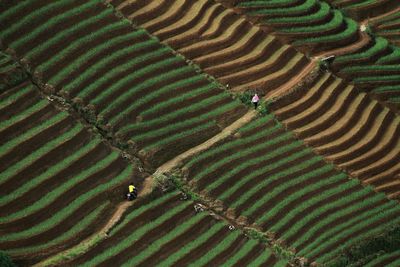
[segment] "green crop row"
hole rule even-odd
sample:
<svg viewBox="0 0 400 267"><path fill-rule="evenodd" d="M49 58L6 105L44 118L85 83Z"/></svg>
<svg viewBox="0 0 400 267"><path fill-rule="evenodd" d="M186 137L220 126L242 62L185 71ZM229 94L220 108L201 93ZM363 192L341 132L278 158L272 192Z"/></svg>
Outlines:
<svg viewBox="0 0 400 267"><path fill-rule="evenodd" d="M20 88L17 90L10 90L10 93L6 95L0 95L0 110L10 105L15 103L18 100L22 98L31 91L32 86L25 86L21 88ZM3 127L4 126L0 127L3 128Z"/></svg>
<svg viewBox="0 0 400 267"><path fill-rule="evenodd" d="M18 22L14 23L8 27L4 28L1 34L1 38L8 39L9 35L16 31L21 27L25 26L30 23L30 22L36 18L41 17L47 17L49 13L51 13L53 9L59 8L64 6L67 3L63 1L56 1L58 2L53 2L50 4L37 9L33 11L26 16L23 17L18 20ZM5 20L8 16L17 14L18 7L20 7L20 5L15 5L2 15L0 17L0 21Z"/></svg>
<svg viewBox="0 0 400 267"><path fill-rule="evenodd" d="M201 222L207 215L200 213L199 215L191 217L185 220L176 227L158 239L147 246L133 257L126 261L122 266L128 267L129 266L136 266L142 261L156 253L160 248L166 245L175 238L179 238L179 236L188 231L195 225Z"/></svg>
<svg viewBox="0 0 400 267"><path fill-rule="evenodd" d="M345 222L339 226L330 229L324 233L318 236L314 235L308 242L308 244L301 249L299 253L307 254L317 249L320 244L328 241L339 233L343 231L349 227L362 223L370 218L378 217L381 212L389 211L395 209L396 204L393 202L387 202L381 205L378 205L374 208L367 211L360 216L355 216ZM307 237L303 237L304 240Z"/></svg>
<svg viewBox="0 0 400 267"><path fill-rule="evenodd" d="M132 166L128 165L124 170L111 180L107 182L101 184L93 188L82 194L67 205L67 206L62 209L55 211L52 216L47 219L40 222L34 226L28 229L22 231L5 234L0 237L0 242L25 239L27 237L40 234L52 227L59 224L64 221L70 216L86 202L92 200L90 199L100 194L104 194L104 192L115 185L119 184L128 180L131 175L132 171ZM102 203L96 203L100 205Z"/></svg>
<svg viewBox="0 0 400 267"><path fill-rule="evenodd" d="M224 183L225 179L229 179L229 178L234 176L242 171L248 170L249 171L253 165L259 164L273 159L286 153L290 153L291 150L299 147L299 143L292 143L292 144L276 149L272 152L266 153L264 156L260 156L250 161L246 161L238 164L228 172L224 173L220 178L214 181L214 182L207 186L207 189L212 190ZM253 174L257 173L261 173L260 170L268 171L275 169L287 162L302 156L308 152L302 151L292 154L284 159L278 161L271 164L267 164L264 166L268 166L268 170L263 167L257 169L252 172L249 176L254 176ZM246 193L252 190L248 190L247 192L242 195L240 199L244 199L246 195L251 195ZM245 178L249 178L247 175Z"/></svg>
<svg viewBox="0 0 400 267"><path fill-rule="evenodd" d="M364 66L351 66L343 68L341 71L342 72L352 73L369 71L373 72L380 71L395 71L399 70L400 65L368 65Z"/></svg>
<svg viewBox="0 0 400 267"><path fill-rule="evenodd" d="M37 46L32 48L26 53L26 57L30 59L35 59L39 55L41 55L47 51L49 51L58 44L63 43L64 40L67 40L72 37L79 31L89 26L95 24L99 20L104 17L111 14L110 10L104 10L95 16L86 18L73 25L73 26L62 31L57 32L56 34L44 42ZM14 47L12 43L10 47Z"/></svg>
<svg viewBox="0 0 400 267"><path fill-rule="evenodd" d="M349 239L345 239L345 241L339 241L340 245L331 250L326 248L326 254L325 252L321 255L320 260L322 262L327 262L332 259L336 255L347 248L354 244L356 244L364 240L369 237L378 235L383 233L395 225L398 225L400 222L400 217L394 218L390 222L386 222L380 223L378 227L374 228L375 227L369 227L372 223L376 223L384 216L377 218L369 218L366 223L366 226L362 230L364 231L360 235L355 238ZM343 232L343 236L348 236L357 231L357 225L347 229ZM335 242L339 238L332 238L329 243L331 244ZM383 215L390 216L390 213ZM324 247L319 247L320 251Z"/></svg>
<svg viewBox="0 0 400 267"><path fill-rule="evenodd" d="M246 157L250 155L259 151L262 151L269 147L273 146L273 145L285 140L291 135L287 134L285 135L281 135L270 140L269 140L265 143L261 143L250 147L246 150L240 151L241 152L231 154L224 157L217 161L214 160L208 167L207 169L204 169L194 175L193 179L200 180L210 173L220 168L224 165L232 161L237 160L241 158Z"/></svg>
<svg viewBox="0 0 400 267"><path fill-rule="evenodd" d="M140 56L133 58L127 62L119 65L118 67L108 70L106 74L103 75L98 79L90 83L90 85L84 88L78 93L77 97L85 97L96 92L96 89L100 87L105 83L120 73L123 73L135 67L140 64L144 64L147 60L151 60L160 56L167 54L170 51L164 47L162 48L156 48L150 53L146 53ZM99 92L97 96L92 100L95 102L100 102L101 98L105 98L111 94L114 90L113 88L121 87L124 84L134 79L128 76L123 79L118 81L110 86L109 89L103 92ZM64 90L71 91L77 88L84 81L89 78L96 73L95 70L102 66L94 67L98 64L92 66L87 69L88 74L85 76L81 76L77 78L75 82L66 86ZM149 41L144 44L139 46L144 46L151 45L154 41ZM159 66L153 67L148 66L147 71L154 70ZM111 54L110 60L113 58ZM108 63L108 59L107 61L103 63ZM162 62L158 62L159 65ZM135 77L140 77L136 75Z"/></svg>
<svg viewBox="0 0 400 267"><path fill-rule="evenodd" d="M389 76L385 75L381 75L379 76L375 76L357 77L352 80L357 84L358 83L368 83L384 81L391 82L395 82L400 81L400 75L391 75Z"/></svg>
<svg viewBox="0 0 400 267"><path fill-rule="evenodd" d="M13 255L18 254L30 254L39 253L50 249L61 244L65 244L68 240L72 240L81 234L81 232L92 227L98 223L98 218L101 214L105 212L109 203L107 202L102 204L96 208L88 214L81 220L68 230L59 234L56 238L48 242L41 244L21 247L9 250L7 251Z"/></svg>
<svg viewBox="0 0 400 267"><path fill-rule="evenodd" d="M30 138L42 132L58 123L67 118L67 113L58 113L58 114L52 117L41 124L37 125L15 138L7 142L1 146L0 147L0 157L2 157ZM44 147L41 148L44 149Z"/></svg>
<svg viewBox="0 0 400 267"><path fill-rule="evenodd" d="M277 215L282 210L286 207L291 203L295 201L302 196L314 191L321 187L335 183L343 180L345 175L340 173L336 175L327 177L325 179L303 187L294 193L289 195L283 200L275 205L271 212L265 214L258 218L257 217L257 222L260 223L267 221ZM267 194L261 198L250 208L246 210L244 214L247 216L249 216L258 209L275 197L284 192L288 189L319 175L322 175L328 171L332 170L332 166L326 165L321 168L316 169L305 174L294 178L286 182L281 184L274 188ZM290 170L293 172L301 170L301 167L306 168L321 160L322 159L317 158L313 158L309 160L298 166L292 167L285 171L275 175L268 180L268 184L275 179L275 181L278 177L282 177L291 173Z"/></svg>
<svg viewBox="0 0 400 267"><path fill-rule="evenodd" d="M132 131L137 130L144 131L156 128L160 124L170 121L176 120L176 119L181 117L190 112L195 112L206 107L219 102L227 98L224 94L218 94L207 98L203 99L195 103L190 106L185 106L182 103L182 108L164 115L160 114L160 116L152 119L146 120L136 124L126 127L121 130L125 131ZM212 110L208 113L212 114L217 111L217 113L219 108ZM229 105L236 104L234 101L228 104ZM199 116L201 116L207 114L206 112Z"/></svg>
<svg viewBox="0 0 400 267"><path fill-rule="evenodd" d="M76 6L72 9L62 13L57 16L52 17L35 29L24 35L16 41L12 43L12 46L16 47L17 49L26 46L29 41L34 39L38 37L42 33L48 29L52 26L67 20L71 17L79 14L91 8L94 8L97 2L96 0L92 0L79 6ZM62 6L62 1L61 4ZM42 44L45 45L47 44Z"/></svg>
<svg viewBox="0 0 400 267"><path fill-rule="evenodd" d="M360 1L362 2L348 4L343 7L345 9L351 9L355 8L364 7L368 6L377 2L376 0L363 0L365 1Z"/></svg>
<svg viewBox="0 0 400 267"><path fill-rule="evenodd" d="M285 33L315 33L325 31L331 29L339 28L343 23L344 22L344 18L341 12L336 10L334 11L333 12L333 16L331 20L329 22L322 24L314 26L295 27L291 28L280 28L279 31Z"/></svg>
<svg viewBox="0 0 400 267"><path fill-rule="evenodd" d="M269 178L263 179L260 183L256 184L251 188L245 192L244 192L236 199L234 199L231 205L233 207L239 207L243 206L247 203L251 205L245 212L244 214L249 215L253 210L253 205L255 210L257 208L266 202L258 200L254 202L249 203L250 199L260 191L266 188L271 183L278 181L279 179L299 170L302 167L306 167L309 162L304 163L290 167L280 172L276 172L276 168L288 162L292 159L296 159L305 155L310 152L303 150L290 156L289 160L278 161L271 164L267 164L263 167L259 168L248 175L244 179L244 180L237 184L228 191L221 195L221 199L229 198L229 191L234 192L240 192L240 185L242 184L251 183L252 179L256 178L258 176L264 176ZM273 173L267 176L264 175L269 172ZM280 150L284 150L284 147L281 147Z"/></svg>
<svg viewBox="0 0 400 267"><path fill-rule="evenodd" d="M338 219L343 217L348 216L354 213L358 210L365 208L373 209L374 205L375 204L382 200L382 196L377 194L364 200L359 200L359 198L365 196L369 190L363 190L351 195L351 197L345 197L339 201L335 201L321 208L314 212L312 212L309 218L305 218L305 222L300 229L302 229L307 226L309 220L320 217L322 213L335 207L342 207L347 204L351 203L351 205L347 207L342 208L334 212L330 212L328 215L321 219L310 229L306 231L302 232L302 236L295 241L294 246L299 245L311 239L311 237L320 236L320 232L324 229L336 229L336 236L340 236L339 231L337 231L336 227L328 227L335 223ZM322 247L321 242L318 246L318 250ZM349 224L346 228L355 225L353 224ZM363 224L357 223L357 227ZM343 227L341 224L337 228ZM330 195L328 193L325 198ZM357 199L357 202L354 201Z"/></svg>
<svg viewBox="0 0 400 267"><path fill-rule="evenodd" d="M210 149L200 154L194 156L186 163L186 167L190 169L191 168L196 165L202 164L205 161L210 157L228 152L229 150L239 146L245 146L250 143L267 136L271 133L279 128L277 125L276 127L263 129L262 131L259 131L255 134L245 138L240 138L236 139L231 142L224 143L216 147ZM239 132L245 135L247 131L250 131L257 127L264 126L265 122L261 119L252 122L239 129ZM268 121L272 118L270 117L266 119Z"/></svg>
<svg viewBox="0 0 400 267"><path fill-rule="evenodd" d="M171 124L162 129L158 129L135 136L131 136L131 139L138 142L146 140L148 138L152 138L160 136L164 136L173 132L177 132L176 134L170 135L150 144L144 147L147 149L151 149L173 141L190 135L196 133L196 131L201 131L207 129L212 127L210 126L218 126L214 118L227 112L235 107L236 103L231 102L207 113L205 113L197 117L181 122ZM184 131L180 129L187 128L190 126L192 128Z"/></svg>
<svg viewBox="0 0 400 267"><path fill-rule="evenodd" d="M334 34L330 35L316 37L308 38L303 39L295 41L294 44L300 46L300 45L304 45L312 43L316 43L331 42L339 41L348 37L356 33L358 28L358 24L354 21L349 19L345 19L345 22L347 26L345 30L339 33Z"/></svg>
<svg viewBox="0 0 400 267"><path fill-rule="evenodd" d="M45 108L49 105L46 101L39 101L28 107L20 113L16 114L8 119L1 122L0 123L0 129L5 129L27 118L28 118L35 113ZM24 96L23 92L20 96ZM20 90L23 91L25 90Z"/></svg>
<svg viewBox="0 0 400 267"><path fill-rule="evenodd" d="M108 115L112 110L121 106L127 99L131 99L138 94L146 94L146 89L157 84L161 82L165 79L172 79L183 74L190 75L193 71L189 66L185 66L185 67L174 69L165 73L161 76L150 78L145 81L134 86L121 94L110 103L106 108L101 111L100 115L104 116L108 118L111 124L114 124L119 121L122 117L127 115L139 105L140 105L140 102L134 102L119 113L112 116ZM114 86L118 87L120 83L122 84L126 83L125 80L132 80L135 78L145 74L150 70L167 68L177 62L180 62L174 58L168 58L168 59L161 61L156 64L153 64L136 72L137 75L133 75L129 79L127 78L122 79Z"/></svg>
<svg viewBox="0 0 400 267"><path fill-rule="evenodd" d="M371 57L382 51L388 47L388 42L386 39L378 37L374 40L375 42L373 46L372 46L368 49L362 52L342 55L335 58L334 63L350 63L354 60L362 59Z"/></svg>
<svg viewBox="0 0 400 267"><path fill-rule="evenodd" d="M32 215L40 210L45 208L61 196L62 196L75 187L81 182L87 179L91 176L99 172L103 169L107 169L111 164L114 161L119 157L119 153L111 153L106 157L95 163L90 167L84 170L58 187L49 192L41 197L41 198L31 205L14 213L9 214L1 218L1 222L11 220L17 220L22 217ZM30 192L24 192L27 193L32 193Z"/></svg>
<svg viewBox="0 0 400 267"><path fill-rule="evenodd" d="M286 23L290 25L290 24L301 23L309 22L311 23L316 20L326 17L331 12L331 8L330 7L327 3L323 2L319 3L320 7L317 12L310 14L299 16L292 17L290 16L284 16L272 18L267 18L262 21L266 24Z"/></svg>
<svg viewBox="0 0 400 267"><path fill-rule="evenodd" d="M249 1L242 1L240 2L235 6L240 7L246 8L255 7L268 7L277 5L284 5L296 3L299 1L297 0L277 0L263 1L257 0L251 1L251 0Z"/></svg>
<svg viewBox="0 0 400 267"><path fill-rule="evenodd" d="M276 8L269 8L271 9L265 8L261 8L257 10L252 10L245 12L247 13L251 16L258 15L283 15L283 16L288 14L302 12L306 12L316 5L317 5L317 1L315 0L306 0L305 2L299 5L283 8L282 7Z"/></svg>
<svg viewBox="0 0 400 267"><path fill-rule="evenodd" d="M61 144L71 139L81 131L83 127L78 124L72 128L68 131L61 135L53 138L50 141L28 155L23 155L18 162L10 166L1 173L1 181L2 183L14 177L20 171L42 157Z"/></svg>
<svg viewBox="0 0 400 267"><path fill-rule="evenodd" d="M88 143L80 147L76 150L71 155L67 156L62 160L51 166L44 171L44 172L30 180L25 183L17 189L9 194L5 196L1 199L3 205L4 205L19 197L20 197L34 189L37 186L44 182L51 177L64 170L77 161L92 150L99 144L100 140L96 138L92 140Z"/></svg>
<svg viewBox="0 0 400 267"><path fill-rule="evenodd" d="M365 267L372 267L383 266L382 263L388 261L390 261L390 263L386 263L385 267L393 267L400 266L400 250L396 250L398 251L393 251L393 252L382 255L380 255L376 258L365 265Z"/></svg>
<svg viewBox="0 0 400 267"><path fill-rule="evenodd" d="M183 211L189 207L192 203L183 202L183 203L172 208L165 212L154 220L135 229L127 234L124 239L120 240L117 244L110 247L106 250L101 252L80 266L86 267L91 266L97 266L102 262L114 256L133 245L135 241L141 239L145 234L154 229L161 226L167 220L179 215Z"/></svg>

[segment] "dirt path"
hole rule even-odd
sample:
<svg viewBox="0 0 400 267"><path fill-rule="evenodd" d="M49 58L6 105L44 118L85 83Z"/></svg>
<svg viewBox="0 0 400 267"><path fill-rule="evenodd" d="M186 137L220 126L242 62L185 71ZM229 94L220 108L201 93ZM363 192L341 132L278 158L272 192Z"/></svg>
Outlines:
<svg viewBox="0 0 400 267"><path fill-rule="evenodd" d="M125 212L134 202L123 202L118 206L110 219L104 227L99 231L86 239L77 245L69 249L55 255L33 266L36 267L51 266L55 266L69 259L71 259L86 252L92 247L107 237L107 233L118 223ZM183 153L159 167L155 173L166 173L179 165L184 160L209 148L216 143L226 138L235 132L241 127L255 118L257 114L257 112L253 110L249 110L246 114L212 138L201 144ZM153 183L153 176L149 176L144 180L142 189L139 191L138 198L148 195L152 191Z"/></svg>
<svg viewBox="0 0 400 267"><path fill-rule="evenodd" d="M116 209L114 213L107 223L102 229L92 235L73 247L63 251L44 260L32 266L36 267L51 266L56 266L65 261L76 257L86 252L95 245L108 237L108 233L120 220L123 215L127 209L136 202L132 201L130 202L124 202L119 205ZM153 177L149 175L144 181L142 190L138 193L138 198L143 197L147 195L152 191Z"/></svg>
<svg viewBox="0 0 400 267"><path fill-rule="evenodd" d="M230 135L237 131L239 128L248 123L256 117L257 112L253 110L250 110L243 116L232 124L210 139L201 144L197 146L192 148L160 166L157 170L158 173L165 173L171 170L176 167L186 159L207 149L214 145L216 143L226 138Z"/></svg>
<svg viewBox="0 0 400 267"><path fill-rule="evenodd" d="M316 68L317 64L316 65L316 60L312 60L300 73L286 83L269 93L264 97L264 100L270 99L275 97L279 97L286 94L304 79Z"/></svg>

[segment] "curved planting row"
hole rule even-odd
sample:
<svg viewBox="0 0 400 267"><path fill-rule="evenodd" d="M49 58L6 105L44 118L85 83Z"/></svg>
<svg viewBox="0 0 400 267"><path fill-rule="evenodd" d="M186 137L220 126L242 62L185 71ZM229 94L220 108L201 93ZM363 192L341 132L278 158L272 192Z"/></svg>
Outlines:
<svg viewBox="0 0 400 267"><path fill-rule="evenodd" d="M109 233L108 238L84 254L65 264L65 266L108 266L112 265L123 266L274 266L279 267L287 266L286 261L278 261L264 245L243 235L239 230L229 230L228 225L220 221L215 220L207 211L196 213L193 201L182 201L174 191L151 200L140 200L126 212L125 218Z"/></svg>
<svg viewBox="0 0 400 267"><path fill-rule="evenodd" d="M395 46L400 46L400 6L397 2L397 8L381 15L368 20L368 24L376 34L385 38L391 41Z"/></svg>
<svg viewBox="0 0 400 267"><path fill-rule="evenodd" d="M11 57L4 53L0 52L0 93L7 91L6 90L15 86L22 82L27 76L25 72L15 63Z"/></svg>
<svg viewBox="0 0 400 267"><path fill-rule="evenodd" d="M298 137L314 148L317 152L347 171L353 176L358 178L367 184L371 184L379 191L385 192L389 197L394 198L400 197L400 182L397 176L400 171L400 118L388 109L383 107L376 101L369 98L363 93L359 93L351 86L347 86L339 79L327 73L323 73L315 80L310 89L292 93L274 103L271 108L277 116L286 126L294 131Z"/></svg>
<svg viewBox="0 0 400 267"><path fill-rule="evenodd" d="M393 10L395 8L399 7L399 2L396 0L325 0L330 3L335 7L342 9L350 16L355 19L359 21L382 15Z"/></svg>
<svg viewBox="0 0 400 267"><path fill-rule="evenodd" d="M6 251L19 261L26 264L62 250L81 241L108 220L116 201L115 188L132 180L133 167L123 160L117 152L113 151L98 138L93 136L79 123L67 113L58 111L46 100L41 99L32 84L24 83L0 95L0 114L1 120L0 143L0 249Z"/></svg>
<svg viewBox="0 0 400 267"><path fill-rule="evenodd" d="M357 23L343 16L341 12L334 10L327 4L318 0L275 1L260 1L256 0L236 1L227 1L234 4L234 10L239 13L244 14L251 20L255 22L268 31L275 31L279 37L285 40L304 52L309 52L314 54L335 48L347 46L357 42L361 37L358 31Z"/></svg>
<svg viewBox="0 0 400 267"><path fill-rule="evenodd" d="M400 209L395 201L388 200L384 194L374 192L370 186L364 187L355 179L351 179L345 174L336 170L334 165L326 164L322 157L316 155L300 141L298 141L271 117L263 117L255 120L241 129L231 139L201 154L186 162L183 168L183 174L195 189L222 201L227 209L227 213L272 235L294 249L298 255L320 263L327 263L344 250L368 237L383 232L390 225L400 224Z"/></svg>
<svg viewBox="0 0 400 267"><path fill-rule="evenodd" d="M380 255L375 259L366 264L365 267L383 267L381 266L390 267L396 267L400 265L400 250L398 250L393 252Z"/></svg>
<svg viewBox="0 0 400 267"><path fill-rule="evenodd" d="M261 30L240 17L230 10L212 0L202 0L196 1L178 0L126 1L114 0L109 2L126 17L155 35L162 41L192 60L201 67L205 72L214 76L223 84L227 84L235 91L244 91L250 89L256 90L267 94L275 94L283 84L300 73L303 68L309 63L305 56L286 45L281 45L274 37L267 35Z"/></svg>
<svg viewBox="0 0 400 267"><path fill-rule="evenodd" d="M400 73L399 65L400 63L400 48L390 45L386 39L379 37L371 39L370 43L356 52L336 57L332 65L333 70L337 72L339 76L343 77L350 80L359 88L368 92L380 101L383 101L391 108L398 111L400 107L400 79L399 81Z"/></svg>
<svg viewBox="0 0 400 267"><path fill-rule="evenodd" d="M121 142L128 142L134 148L139 150L145 161L157 166L186 150L208 139L245 113L246 109L239 101L235 101L216 84L212 83L192 66L188 65L182 57L176 56L170 48L162 45L143 30L133 28L126 20L122 20L114 15L113 10L95 0L87 1L55 1L30 0L11 4L0 14L0 21L6 25L0 33L0 37L4 43L14 50L31 71L45 83L44 87L53 90L74 101L79 107L88 105L88 112L97 114L97 121L110 131L114 132Z"/></svg>

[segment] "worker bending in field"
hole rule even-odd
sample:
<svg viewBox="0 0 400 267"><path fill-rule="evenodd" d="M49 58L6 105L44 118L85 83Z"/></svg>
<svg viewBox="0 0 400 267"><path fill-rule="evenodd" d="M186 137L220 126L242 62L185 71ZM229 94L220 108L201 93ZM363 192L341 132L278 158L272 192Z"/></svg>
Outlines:
<svg viewBox="0 0 400 267"><path fill-rule="evenodd" d="M130 183L129 187L128 185L128 190L127 199L130 201L134 200L135 198L136 200L137 194L137 190L135 186L134 187L133 183Z"/></svg>

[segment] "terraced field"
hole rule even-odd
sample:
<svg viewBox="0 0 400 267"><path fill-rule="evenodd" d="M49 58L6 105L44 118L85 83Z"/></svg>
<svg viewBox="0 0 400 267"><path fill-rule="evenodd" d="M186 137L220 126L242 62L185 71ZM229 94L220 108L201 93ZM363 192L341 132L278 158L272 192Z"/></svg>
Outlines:
<svg viewBox="0 0 400 267"><path fill-rule="evenodd" d="M273 1L262 1L250 0L248 1L226 1L234 5L233 9L238 13L242 14L268 32L275 31L279 37L304 52L315 54L329 50L352 45L360 40L361 36L358 30L358 26L356 22L347 18L340 12L331 8L327 3L317 0Z"/></svg>
<svg viewBox="0 0 400 267"><path fill-rule="evenodd" d="M102 226L109 218L117 202L122 201L118 187L129 182L136 176L135 180L139 182L131 164L122 159L118 152L113 151L97 137L89 133L82 124L78 123L66 112L59 111L48 101L41 98L32 84L25 82L0 95L1 126L0 137L1 141L0 166L0 215L0 249L5 250L21 263L26 264L58 252L79 242Z"/></svg>
<svg viewBox="0 0 400 267"><path fill-rule="evenodd" d="M52 1L28 1L11 7L0 18L10 27L2 31L0 35L4 43L9 45L24 62L29 62L29 67L43 83L46 90L50 89L83 106L89 105L90 110L94 111L99 121L108 130L116 133L120 142L125 143L130 140L131 146L138 150L146 162L157 166L191 147L208 139L247 111L240 102L234 101L215 84L208 81L205 76L197 73L196 69L186 64L184 59L174 55L171 49L162 45L143 30L132 28L126 21L120 20L114 15L112 9L106 7L97 1L61 1L56 4ZM16 23L24 13L33 9L37 10L30 15L30 24L23 20ZM30 34L21 35L22 31Z"/></svg>
<svg viewBox="0 0 400 267"><path fill-rule="evenodd" d="M321 58L332 55L338 56L333 70L340 77L352 81L357 87L369 93L395 112L399 112L400 105L399 101L400 93L398 85L400 75L398 66L399 50L396 46L388 44L386 39L369 36L364 32L360 31L358 23L345 15L339 10L331 8L327 3L318 0L274 1L224 1L226 7L230 7L236 12L243 15L266 32L273 32L281 40L292 45L301 51Z"/></svg>
<svg viewBox="0 0 400 267"><path fill-rule="evenodd" d="M321 73L310 87L310 89L295 92L276 102L271 106L280 121L295 132L297 137L301 139L314 148L317 153L322 155L329 161L340 167L367 184L371 184L379 191L385 192L391 198L400 198L400 182L397 175L400 171L400 118L388 109L383 107L376 101L372 100L364 93L358 93L353 86L348 86L341 80L328 73Z"/></svg>
<svg viewBox="0 0 400 267"><path fill-rule="evenodd" d="M309 62L306 57L287 45L282 45L276 38L266 34L258 28L252 26L249 22L212 0L199 0L194 3L184 0L176 0L126 1L114 0L109 2L126 17L147 30L168 45L196 63L207 73L214 76L223 84L227 84L231 90L237 92L251 89L263 94L270 96L282 94L285 88L281 86L289 80L308 73L315 65Z"/></svg>
<svg viewBox="0 0 400 267"><path fill-rule="evenodd" d="M290 247L294 248L299 256L304 256L310 260L328 264L341 252L368 236L384 231L389 225L398 224L400 219L399 214L400 210L397 202L387 200L384 194L375 192L369 185L364 187L355 179L351 179L345 174L336 170L334 165L326 164L322 157L316 155L270 117L265 117L256 120L242 128L231 141L227 141L188 161L183 168L185 177L196 190L222 201L227 209L228 214L270 233Z"/></svg>
<svg viewBox="0 0 400 267"><path fill-rule="evenodd" d="M113 0L28 0L0 2L0 45L10 55L0 54L0 74L5 73L0 89L0 215L0 250L4 250L24 266L39 262L45 267L56 256L60 266L275 266L300 265L301 261L331 265L347 255L347 251L400 225L400 141L399 96L398 49L384 38L369 36L358 29L359 24L324 2L316 0L254 1ZM138 185L144 177L111 146L119 147L127 154L140 159L146 173L155 173L147 181L163 184L160 174L166 174L177 187L193 196L197 201L182 200L178 190L168 193L156 193L122 204L123 189L133 178ZM247 91L258 92L266 99L275 99L262 106L259 116L239 101ZM329 68L345 79L336 78L331 72L319 73L312 81L318 58L331 54L338 55ZM398 252L387 252L369 262L370 266L398 264ZM82 246L81 241L101 232L104 225L112 225L107 235ZM52 99L66 101L68 110L62 112ZM197 202L206 205L207 212L194 213ZM272 254L266 243L271 243L281 260ZM257 236L247 237L249 227L256 231Z"/></svg>
<svg viewBox="0 0 400 267"><path fill-rule="evenodd" d="M392 9L386 13L380 15L369 19L367 21L368 24L376 34L390 40L391 43L397 46L400 46L400 6L397 2L397 8Z"/></svg>
<svg viewBox="0 0 400 267"><path fill-rule="evenodd" d="M260 266L274 266L279 267L288 266L285 261L277 260L266 247L256 241L245 236L238 230L229 230L228 225L212 217L207 211L196 213L193 202L179 200L179 196L175 191L152 200L140 200L126 212L126 216L119 225L110 232L109 237L104 242L100 243L89 252L65 264L65 266L108 266L112 265L123 266Z"/></svg>
<svg viewBox="0 0 400 267"><path fill-rule="evenodd" d="M339 8L343 10L350 16L355 19L359 21L383 15L387 13L392 11L400 6L398 1L394 0L373 0L375 1L369 0L326 0L335 7Z"/></svg>

